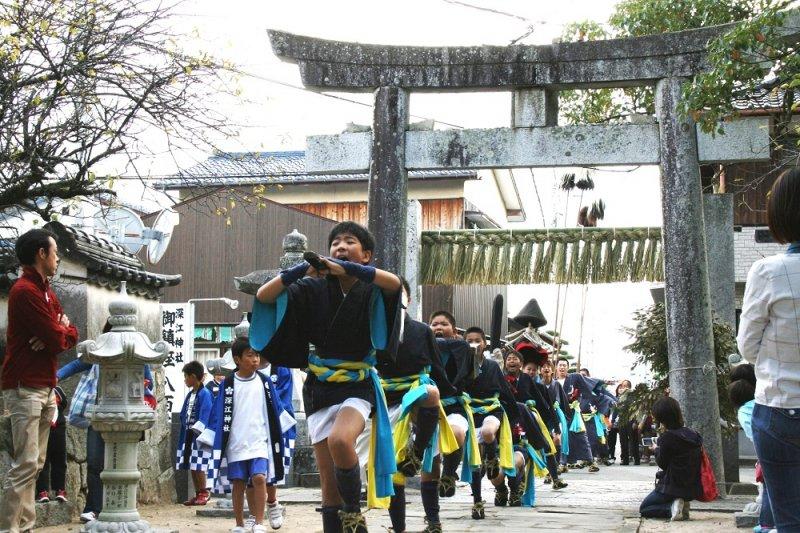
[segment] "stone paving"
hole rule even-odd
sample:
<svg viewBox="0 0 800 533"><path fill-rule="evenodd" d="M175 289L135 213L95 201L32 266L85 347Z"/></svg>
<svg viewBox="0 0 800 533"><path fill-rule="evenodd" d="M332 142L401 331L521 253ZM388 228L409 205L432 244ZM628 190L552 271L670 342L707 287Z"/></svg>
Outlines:
<svg viewBox="0 0 800 533"><path fill-rule="evenodd" d="M615 465L595 474L580 470L571 472L564 477L570 486L562 491L554 491L547 485L537 481L537 503L535 508L497 508L493 507L494 489L484 480L483 496L486 502L486 520L476 521L471 519L471 491L467 485L459 487L455 497L441 500L441 513L445 532L491 532L502 529L504 533L520 533L524 531L627 532L659 533L665 531L696 532L700 533L745 531L734 528L733 511L741 509L753 497L737 496L706 504L692 502L691 521L672 523L661 520L641 520L638 515L638 504L653 486L655 468L647 466L624 467ZM229 510L219 507L213 499L210 505L200 509L174 504L147 505L140 508L141 515L154 526L184 533L206 533L227 532L234 524ZM290 488L279 491L279 498L287 507L286 522L280 532L321 532L321 520L315 508L319 506L320 494L318 489ZM423 514L418 491L410 487L406 490L409 506L407 523L409 532L421 531L424 527ZM371 532L384 532L391 526L385 510L369 510L366 515ZM36 530L45 533L78 532L79 524ZM743 481L752 481L753 469L742 469Z"/></svg>

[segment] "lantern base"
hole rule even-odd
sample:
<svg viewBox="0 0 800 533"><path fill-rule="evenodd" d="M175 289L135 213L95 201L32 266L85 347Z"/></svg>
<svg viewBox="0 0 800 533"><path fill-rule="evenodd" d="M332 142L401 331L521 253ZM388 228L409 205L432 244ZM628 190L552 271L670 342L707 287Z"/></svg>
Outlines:
<svg viewBox="0 0 800 533"><path fill-rule="evenodd" d="M98 519L84 525L81 529L81 533L161 533L165 530L158 530L152 527L148 521L142 520L123 522L102 521Z"/></svg>

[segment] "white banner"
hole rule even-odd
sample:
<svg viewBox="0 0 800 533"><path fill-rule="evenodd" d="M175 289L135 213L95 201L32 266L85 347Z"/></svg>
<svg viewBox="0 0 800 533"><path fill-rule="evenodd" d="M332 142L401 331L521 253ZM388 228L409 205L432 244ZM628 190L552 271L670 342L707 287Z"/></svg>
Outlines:
<svg viewBox="0 0 800 533"><path fill-rule="evenodd" d="M188 390L184 383L182 368L188 362L194 359L193 343L194 339L194 326L193 305L186 303L170 303L168 304L161 304L162 328L161 338L170 345L169 354L162 364L165 378L165 400L168 404L169 411L173 413L180 412Z"/></svg>

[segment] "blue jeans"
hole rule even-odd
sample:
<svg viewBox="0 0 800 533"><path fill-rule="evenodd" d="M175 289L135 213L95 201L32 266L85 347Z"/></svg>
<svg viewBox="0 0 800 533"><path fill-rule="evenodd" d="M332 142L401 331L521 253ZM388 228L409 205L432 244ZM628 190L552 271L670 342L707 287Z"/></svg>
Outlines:
<svg viewBox="0 0 800 533"><path fill-rule="evenodd" d="M765 532L770 529L774 529L774 521L769 494L765 486L762 495L761 509L759 519L759 524Z"/></svg>
<svg viewBox="0 0 800 533"><path fill-rule="evenodd" d="M800 456L800 409L786 409L774 408L756 404L753 411L752 422L753 438L757 455L763 471L765 484L774 518L774 526L780 531L800 531Z"/></svg>
<svg viewBox="0 0 800 533"><path fill-rule="evenodd" d="M671 504L676 498L654 490L642 501L640 508L640 515L645 518L671 518Z"/></svg>

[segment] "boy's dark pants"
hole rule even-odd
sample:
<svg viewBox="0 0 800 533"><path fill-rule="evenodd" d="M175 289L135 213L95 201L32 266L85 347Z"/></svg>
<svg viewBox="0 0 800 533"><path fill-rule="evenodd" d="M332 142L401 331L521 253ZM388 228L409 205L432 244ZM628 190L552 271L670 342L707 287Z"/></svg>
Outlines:
<svg viewBox="0 0 800 533"><path fill-rule="evenodd" d="M102 482L100 478L100 474L104 468L104 453L105 447L104 442L100 433L89 427L87 431L87 499L83 512L93 512L98 515L102 510L103 498Z"/></svg>
<svg viewBox="0 0 800 533"><path fill-rule="evenodd" d="M46 461L37 479L36 486L37 496L38 493L52 489L52 491L65 490L66 460L66 423L55 427L51 427L47 448Z"/></svg>

